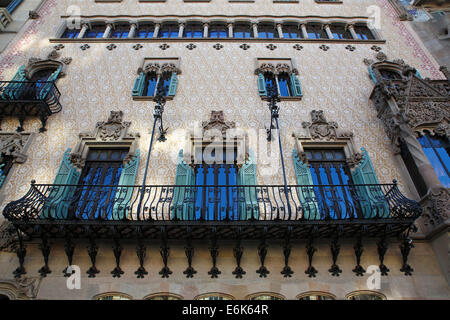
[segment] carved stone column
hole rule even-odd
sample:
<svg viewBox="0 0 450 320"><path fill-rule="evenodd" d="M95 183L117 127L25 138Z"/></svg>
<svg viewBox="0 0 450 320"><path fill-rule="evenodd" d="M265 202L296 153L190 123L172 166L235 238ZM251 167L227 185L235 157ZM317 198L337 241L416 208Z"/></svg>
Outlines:
<svg viewBox="0 0 450 320"><path fill-rule="evenodd" d="M226 26L228 26L228 37L230 38L234 38L233 25L233 23L230 23Z"/></svg>
<svg viewBox="0 0 450 320"><path fill-rule="evenodd" d="M332 33L330 28L330 24L325 24L323 27L326 32L329 39L334 39L334 37Z"/></svg>
<svg viewBox="0 0 450 320"><path fill-rule="evenodd" d="M156 23L155 26L154 31L153 38L157 38L159 33L160 27L161 27L160 23Z"/></svg>
<svg viewBox="0 0 450 320"><path fill-rule="evenodd" d="M208 38L209 32L209 25L208 23L204 23L203 26L203 38Z"/></svg>
<svg viewBox="0 0 450 320"><path fill-rule="evenodd" d="M354 29L354 24L349 24L346 26L350 33L353 39L358 40L358 37Z"/></svg>
<svg viewBox="0 0 450 320"><path fill-rule="evenodd" d="M306 25L307 24L303 23L301 24L300 25L301 31L303 35L304 40L305 39L308 39L309 37L307 32Z"/></svg>
<svg viewBox="0 0 450 320"><path fill-rule="evenodd" d="M110 36L111 30L112 32L113 25L109 23L106 26L106 28L102 38L109 38Z"/></svg>
<svg viewBox="0 0 450 320"><path fill-rule="evenodd" d="M252 23L253 33L254 38L258 38L258 23Z"/></svg>
<svg viewBox="0 0 450 320"><path fill-rule="evenodd" d="M83 38L85 34L89 27L87 24L83 24L79 34L78 34L77 38L79 39Z"/></svg>
<svg viewBox="0 0 450 320"><path fill-rule="evenodd" d="M178 38L183 38L184 29L185 25L185 23L179 23L179 27Z"/></svg>
<svg viewBox="0 0 450 320"><path fill-rule="evenodd" d="M130 26L130 30L128 36L128 38L134 38L135 36L136 31L137 27L137 24L136 23L132 23Z"/></svg>
<svg viewBox="0 0 450 320"><path fill-rule="evenodd" d="M279 37L280 38L284 38L282 27L282 24L278 24L276 25Z"/></svg>

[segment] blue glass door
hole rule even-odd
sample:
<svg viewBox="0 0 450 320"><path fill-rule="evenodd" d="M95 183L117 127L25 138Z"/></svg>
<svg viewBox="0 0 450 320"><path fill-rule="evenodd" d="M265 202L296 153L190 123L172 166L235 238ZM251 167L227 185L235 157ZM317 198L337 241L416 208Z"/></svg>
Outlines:
<svg viewBox="0 0 450 320"><path fill-rule="evenodd" d="M75 194L75 200L72 205L74 206L75 216L82 219L99 219L110 220L114 204L115 196L120 177L123 167L123 161L128 152L128 149L109 149L105 150L99 149L91 149L88 154L81 176L78 188Z"/></svg>
<svg viewBox="0 0 450 320"><path fill-rule="evenodd" d="M197 191L196 189L195 208L196 220L225 220L227 219L234 220L238 219L237 184L237 167L233 164L200 164L195 168Z"/></svg>

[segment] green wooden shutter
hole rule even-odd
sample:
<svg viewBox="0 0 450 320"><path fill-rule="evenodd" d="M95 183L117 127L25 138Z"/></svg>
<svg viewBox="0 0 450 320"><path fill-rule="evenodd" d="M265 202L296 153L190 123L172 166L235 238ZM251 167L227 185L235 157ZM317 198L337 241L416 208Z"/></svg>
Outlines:
<svg viewBox="0 0 450 320"><path fill-rule="evenodd" d="M116 191L115 196L115 203L113 209L112 220L121 220L127 218L127 215L130 210L129 205L133 194L134 188L132 187L135 183L140 159L140 151L141 150L137 149L134 157L127 163L125 165L121 173L118 184L119 186ZM119 187L121 186L129 186L127 187Z"/></svg>
<svg viewBox="0 0 450 320"><path fill-rule="evenodd" d="M304 94L302 94L302 90L300 82L297 76L293 73L291 73L290 77L290 81L292 96L300 97Z"/></svg>
<svg viewBox="0 0 450 320"><path fill-rule="evenodd" d="M313 220L320 219L319 208L316 195L314 189L312 186L314 183L311 174L310 169L306 163L304 163L299 159L297 150L294 149L293 154L294 167L296 176L297 185L302 186L310 186L312 187L298 187L297 190L298 197L303 210L303 215L304 219Z"/></svg>
<svg viewBox="0 0 450 320"><path fill-rule="evenodd" d="M66 186L69 185L73 185L77 184L80 177L81 172L76 169L70 161L70 156L71 150L69 147L64 154L59 168L48 196L44 204L41 218L49 218L62 219L67 218L68 208L73 198L77 186ZM54 186L56 185L63 185L61 186Z"/></svg>
<svg viewBox="0 0 450 320"><path fill-rule="evenodd" d="M419 72L416 70L415 76L419 78L419 79L423 79Z"/></svg>
<svg viewBox="0 0 450 320"><path fill-rule="evenodd" d="M54 83L57 79L62 69L62 66L59 66L50 76L47 80L47 83L45 83L41 90L39 95L40 97L40 99L45 99L51 90Z"/></svg>
<svg viewBox="0 0 450 320"><path fill-rule="evenodd" d="M195 187L181 187L184 186L195 185L195 174L193 169L183 161L183 152L182 148L179 152L178 156L176 172L175 186L173 193L173 201L172 218L176 218L182 220L193 220L194 216L194 193Z"/></svg>
<svg viewBox="0 0 450 320"><path fill-rule="evenodd" d="M257 185L256 170L256 165L254 161L254 155L252 150L250 150L248 159L242 166L238 173L238 186L244 186L251 185L254 187L238 187L238 198L241 202L240 207L241 211L240 218L242 220L247 220L253 218L259 220L259 207L257 199L257 189L255 186Z"/></svg>
<svg viewBox="0 0 450 320"><path fill-rule="evenodd" d="M378 82L377 81L374 73L372 68L370 67L372 66L368 66L369 75L374 83Z"/></svg>
<svg viewBox="0 0 450 320"><path fill-rule="evenodd" d="M2 95L1 93L1 98L5 100L13 99L18 99L20 95L25 87L25 83L20 83L14 82L16 83L8 83L3 90ZM12 81L18 81L23 82L27 81L25 74L25 65L23 65L18 68L18 70L11 80Z"/></svg>
<svg viewBox="0 0 450 320"><path fill-rule="evenodd" d="M177 74L176 72L172 72L169 88L167 96L175 96L177 88L178 78L177 79Z"/></svg>
<svg viewBox="0 0 450 320"><path fill-rule="evenodd" d="M135 81L132 90L132 96L142 96L144 91L145 86L146 78L145 74L142 72L141 71L138 77Z"/></svg>
<svg viewBox="0 0 450 320"><path fill-rule="evenodd" d="M352 171L352 179L354 184L358 184L365 185L374 184L375 186L356 186L356 191L361 200L360 202L362 209L364 218L371 218L376 216L386 218L390 217L389 207L384 195L383 191L380 186L376 186L379 184L377 177L368 153L365 148L361 148L363 159Z"/></svg>
<svg viewBox="0 0 450 320"><path fill-rule="evenodd" d="M259 94L261 96L267 96L267 92L265 80L264 75L261 73L259 73L257 82Z"/></svg>

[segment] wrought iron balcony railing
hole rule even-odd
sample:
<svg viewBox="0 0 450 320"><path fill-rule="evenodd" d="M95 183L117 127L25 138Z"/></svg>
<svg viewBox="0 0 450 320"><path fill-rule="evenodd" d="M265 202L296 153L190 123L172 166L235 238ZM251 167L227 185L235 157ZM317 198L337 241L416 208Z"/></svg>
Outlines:
<svg viewBox="0 0 450 320"><path fill-rule="evenodd" d="M2 213L11 222L46 223L72 223L108 225L126 222L134 223L175 222L183 221L193 224L206 221L213 223L237 222L254 223L281 222L310 224L315 222L324 223L328 222L361 223L380 220L386 221L411 222L421 214L421 208L418 203L406 198L399 190L397 184L359 185L316 185L306 186L292 185L288 186L288 199L282 185L226 186L177 186L171 185L137 186L60 185L38 184L32 183L31 187L24 197L7 205Z"/></svg>
<svg viewBox="0 0 450 320"><path fill-rule="evenodd" d="M52 114L60 112L62 108L60 101L60 97L61 95L54 81L43 82L37 81L0 81L0 116L14 116L18 117L21 123L19 131L23 130L22 125L25 116L36 116L40 117L42 124L41 131L45 131L45 126L47 118Z"/></svg>

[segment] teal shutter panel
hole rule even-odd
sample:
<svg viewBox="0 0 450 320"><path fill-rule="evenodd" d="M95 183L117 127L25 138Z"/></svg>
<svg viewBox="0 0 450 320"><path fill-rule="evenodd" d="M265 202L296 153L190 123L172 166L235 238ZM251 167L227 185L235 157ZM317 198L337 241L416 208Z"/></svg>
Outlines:
<svg viewBox="0 0 450 320"><path fill-rule="evenodd" d="M257 82L259 94L261 96L267 96L267 92L264 75L261 73L259 73Z"/></svg>
<svg viewBox="0 0 450 320"><path fill-rule="evenodd" d="M250 150L248 159L242 166L238 173L238 198L241 203L240 206L241 213L240 214L240 219L243 220L254 219L259 220L259 208L257 196L257 191L256 164L255 164L253 151ZM250 185L253 187L240 187L243 186L248 186Z"/></svg>
<svg viewBox="0 0 450 320"><path fill-rule="evenodd" d="M172 218L176 218L182 220L192 220L194 217L194 195L195 187L182 187L184 186L195 185L195 174L193 169L183 161L183 150L179 150L177 165L176 171L175 186L173 193L173 201Z"/></svg>
<svg viewBox="0 0 450 320"><path fill-rule="evenodd" d="M309 220L313 220L320 219L319 208L316 195L314 189L313 184L313 180L311 174L310 169L306 163L304 163L299 159L297 150L294 149L293 154L294 167L296 176L297 185L302 186L311 186L309 187L298 187L297 190L298 197L302 207L303 211L303 218Z"/></svg>
<svg viewBox="0 0 450 320"><path fill-rule="evenodd" d="M373 82L376 83L377 81L374 73L372 68L369 66L368 67L369 74Z"/></svg>
<svg viewBox="0 0 450 320"><path fill-rule="evenodd" d="M371 161L368 153L365 148L361 148L363 158L359 164L352 170L352 179L354 184L364 185L366 186L356 186L355 188L360 200L364 218L371 218L376 216L386 218L390 217L389 207L383 192L380 186L377 178Z"/></svg>
<svg viewBox="0 0 450 320"><path fill-rule="evenodd" d="M47 83L45 83L40 92L40 99L45 99L51 90L54 83L57 79L62 69L62 66L59 66L50 76L47 80Z"/></svg>
<svg viewBox="0 0 450 320"><path fill-rule="evenodd" d="M71 150L69 147L64 154L59 168L48 196L43 206L42 218L49 218L62 219L67 218L68 208L73 198L77 186L66 186L69 185L73 185L77 184L81 173L74 167L70 161L70 156Z"/></svg>
<svg viewBox="0 0 450 320"><path fill-rule="evenodd" d="M177 74L176 72L172 72L171 81L170 79L170 84L167 96L175 96L177 88L178 79L177 78Z"/></svg>
<svg viewBox="0 0 450 320"><path fill-rule="evenodd" d="M25 83L23 82L27 81L27 79L25 75L25 65L23 65L18 68L18 70L11 80L12 81L18 81L20 82L9 83L5 87L1 95L1 98L6 100L13 99L17 99L21 96L20 95L25 87Z"/></svg>
<svg viewBox="0 0 450 320"><path fill-rule="evenodd" d="M138 77L135 81L132 90L132 96L142 96L144 91L145 86L146 78L145 74L142 72L141 71Z"/></svg>
<svg viewBox="0 0 450 320"><path fill-rule="evenodd" d="M299 80L297 76L293 73L292 72L290 76L290 80L292 96L301 97L303 96L302 91L301 85Z"/></svg>
<svg viewBox="0 0 450 320"><path fill-rule="evenodd" d="M129 204L131 200L133 194L134 188L132 187L135 183L137 173L139 165L140 157L140 151L141 150L137 149L134 157L129 161L125 165L121 173L118 184L119 186L116 191L115 196L112 218L112 220L121 220L127 218L127 215L130 210ZM129 186L127 187L120 187L122 186Z"/></svg>
<svg viewBox="0 0 450 320"><path fill-rule="evenodd" d="M419 72L416 70L415 76L419 78L419 79L423 79Z"/></svg>

